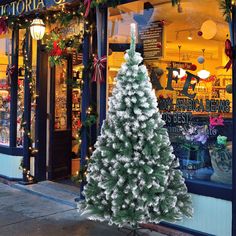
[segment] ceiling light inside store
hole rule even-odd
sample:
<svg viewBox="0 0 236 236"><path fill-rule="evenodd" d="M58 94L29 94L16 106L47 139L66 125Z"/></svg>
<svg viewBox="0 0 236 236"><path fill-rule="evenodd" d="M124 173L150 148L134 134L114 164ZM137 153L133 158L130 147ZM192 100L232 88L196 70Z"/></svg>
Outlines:
<svg viewBox="0 0 236 236"><path fill-rule="evenodd" d="M193 39L192 34L192 32L190 32L188 38L188 40L192 40Z"/></svg>
<svg viewBox="0 0 236 236"><path fill-rule="evenodd" d="M210 76L210 72L206 70L205 71L204 61L203 63L203 69L197 73L198 77L200 77L202 79L206 79ZM202 49L202 55L204 59L205 57L205 49Z"/></svg>
<svg viewBox="0 0 236 236"><path fill-rule="evenodd" d="M202 70L197 73L198 77L200 77L202 79L206 79L210 76L210 72L206 70L202 69L204 70Z"/></svg>
<svg viewBox="0 0 236 236"><path fill-rule="evenodd" d="M42 19L38 18L35 18L31 24L30 26L30 30L32 38L36 40L41 40L43 37L45 33L45 28L46 28L44 23Z"/></svg>

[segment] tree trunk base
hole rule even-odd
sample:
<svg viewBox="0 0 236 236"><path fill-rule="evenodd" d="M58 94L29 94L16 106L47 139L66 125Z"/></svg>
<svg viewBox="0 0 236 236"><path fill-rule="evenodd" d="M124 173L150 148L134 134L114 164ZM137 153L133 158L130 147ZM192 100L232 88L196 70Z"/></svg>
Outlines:
<svg viewBox="0 0 236 236"><path fill-rule="evenodd" d="M128 231L129 232L125 235L128 236L144 236L147 234L139 232L140 229L144 229L142 228L137 228L135 229L124 227L119 229L120 231L123 230Z"/></svg>

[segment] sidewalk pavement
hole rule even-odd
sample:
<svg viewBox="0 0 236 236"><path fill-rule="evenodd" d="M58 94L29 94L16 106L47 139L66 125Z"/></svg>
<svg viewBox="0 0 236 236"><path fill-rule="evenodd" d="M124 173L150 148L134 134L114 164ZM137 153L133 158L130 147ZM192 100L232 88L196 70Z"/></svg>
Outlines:
<svg viewBox="0 0 236 236"><path fill-rule="evenodd" d="M47 181L39 184L24 186L14 183L10 186L0 183L0 236L71 236L126 236L128 232L119 231L117 227L109 226L105 223L96 222L87 220L78 213L73 199L78 196L78 188L65 186L63 188L57 183ZM146 231L142 235L159 236L164 235L154 232Z"/></svg>

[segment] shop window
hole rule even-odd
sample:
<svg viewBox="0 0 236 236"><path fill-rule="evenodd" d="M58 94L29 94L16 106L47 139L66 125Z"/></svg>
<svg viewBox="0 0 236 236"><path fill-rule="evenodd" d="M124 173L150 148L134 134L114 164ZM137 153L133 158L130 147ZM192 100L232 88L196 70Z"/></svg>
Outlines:
<svg viewBox="0 0 236 236"><path fill-rule="evenodd" d="M7 70L7 65L11 65L11 38L12 32L10 30L7 35L1 36L0 37L0 145L9 145L10 139L10 93L11 77L6 74Z"/></svg>
<svg viewBox="0 0 236 236"><path fill-rule="evenodd" d="M124 61L124 51L129 48L130 36L130 24L135 22L137 30L137 49L144 58L144 63L148 68L150 77L157 96L159 107L166 124L176 157L180 159L180 167L185 178L194 182L209 182L231 187L232 178L232 71L224 68L229 59L225 54L225 41L230 38L229 26L222 14L218 1L198 1L190 0L181 2L181 9L171 5L171 1L164 2L156 0L137 1L117 6L117 8L109 8L108 25L108 43L109 47L108 60L108 94L110 95L115 83L114 79L121 65Z"/></svg>

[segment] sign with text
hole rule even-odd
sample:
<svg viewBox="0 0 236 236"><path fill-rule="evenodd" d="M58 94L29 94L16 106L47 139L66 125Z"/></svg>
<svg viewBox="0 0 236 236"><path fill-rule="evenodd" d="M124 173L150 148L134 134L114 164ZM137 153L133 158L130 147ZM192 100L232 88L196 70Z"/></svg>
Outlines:
<svg viewBox="0 0 236 236"><path fill-rule="evenodd" d="M6 4L0 5L0 16L9 15L13 16L17 16L23 14L28 13L32 11L41 9L46 8L52 6L63 4L67 2L71 2L73 0L15 0L17 1L12 1Z"/></svg>
<svg viewBox="0 0 236 236"><path fill-rule="evenodd" d="M202 99L196 99L178 98L176 99L176 103L174 104L172 98L163 98L158 100L159 105L159 109L165 111L172 111L191 112L189 111L198 112L205 112L226 113L230 113L230 101L228 100L224 100L206 99L205 101Z"/></svg>
<svg viewBox="0 0 236 236"><path fill-rule="evenodd" d="M186 70L190 70L192 69L192 65L194 64L191 63L183 62L171 61L168 66L172 68L181 68Z"/></svg>
<svg viewBox="0 0 236 236"><path fill-rule="evenodd" d="M79 21L77 20L79 19L74 19L66 26L68 27L63 27L59 29L60 34L64 39L66 38L70 38L74 36L75 35L80 35L78 34L83 35L84 33L84 22L83 20Z"/></svg>
<svg viewBox="0 0 236 236"><path fill-rule="evenodd" d="M144 60L148 60L157 59L163 56L163 23L159 21L155 21L157 22L152 22L147 25L143 26L140 27L140 37L143 43L144 59Z"/></svg>

